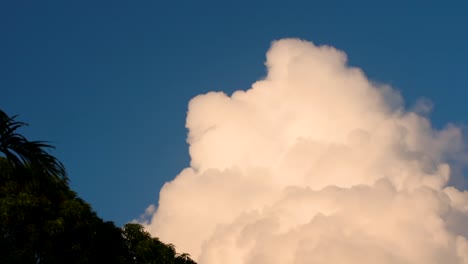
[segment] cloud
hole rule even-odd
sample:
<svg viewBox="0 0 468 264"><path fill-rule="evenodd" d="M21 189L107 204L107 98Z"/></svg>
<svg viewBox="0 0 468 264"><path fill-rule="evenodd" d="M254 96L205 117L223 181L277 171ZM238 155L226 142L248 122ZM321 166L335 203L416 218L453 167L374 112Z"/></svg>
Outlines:
<svg viewBox="0 0 468 264"><path fill-rule="evenodd" d="M157 210L153 207L147 212L151 217L145 224L147 230L164 241L174 243L180 251L188 252L202 264L225 263L229 264L376 263L468 263L468 193L448 185L454 166L464 163L465 149L460 129L450 124L440 130L433 129L426 115L430 108L428 101L421 101L413 111L404 109L402 97L390 87L369 81L360 69L348 66L345 53L329 46L316 46L310 42L294 39L283 39L273 43L267 54L268 73L265 79L256 82L247 91L237 91L230 96L220 92L212 92L192 98L186 122L191 164L172 181L165 184L161 190Z"/></svg>

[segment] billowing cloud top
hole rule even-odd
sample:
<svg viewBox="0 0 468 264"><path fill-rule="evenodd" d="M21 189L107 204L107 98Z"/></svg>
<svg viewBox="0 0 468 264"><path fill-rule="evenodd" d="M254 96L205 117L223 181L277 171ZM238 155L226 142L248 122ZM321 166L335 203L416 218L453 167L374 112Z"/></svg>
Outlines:
<svg viewBox="0 0 468 264"><path fill-rule="evenodd" d="M187 123L191 165L162 188L156 213L151 207L151 220L144 224L152 234L178 246L178 250L188 252L202 264L257 264L348 263L372 264L399 263L468 263L468 194L448 185L453 160L465 154L460 130L453 125L436 131L424 116L404 109L400 95L388 86L371 83L359 68L348 67L345 53L328 46L316 46L312 43L295 39L284 39L273 43L267 54L268 75L246 91L236 91L231 97L217 91L193 98L189 105Z"/></svg>

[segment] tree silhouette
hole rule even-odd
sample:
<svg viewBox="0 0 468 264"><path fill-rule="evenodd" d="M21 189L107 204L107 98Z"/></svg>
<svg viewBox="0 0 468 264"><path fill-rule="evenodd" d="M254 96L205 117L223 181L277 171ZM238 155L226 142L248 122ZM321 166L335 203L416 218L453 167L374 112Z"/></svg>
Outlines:
<svg viewBox="0 0 468 264"><path fill-rule="evenodd" d="M187 253L177 254L174 245L161 242L158 238L152 238L149 233L147 233L141 225L134 223L128 223L123 228L123 232L132 261L131 263L140 264L140 263L151 264L196 264L190 257Z"/></svg>
<svg viewBox="0 0 468 264"><path fill-rule="evenodd" d="M54 147L43 141L29 141L23 136L17 133L17 129L28 124L14 120L17 116L10 117L0 109L0 152L4 154L9 162L11 162L15 168L33 167L36 169L41 170L43 174L64 181L69 181L63 164L54 157L45 151L45 149Z"/></svg>
<svg viewBox="0 0 468 264"><path fill-rule="evenodd" d="M183 254L177 254L175 260L174 264L196 264L196 262L191 259L189 254L185 253L181 253Z"/></svg>
<svg viewBox="0 0 468 264"><path fill-rule="evenodd" d="M141 264L151 263L164 264L194 264L187 254L177 255L173 245L167 245L146 233L140 224L128 224L122 229L115 226L113 222L105 222L92 210L91 206L81 199L69 188L67 176L63 164L45 150L53 147L42 141L29 141L23 136L17 133L18 129L26 124L9 117L0 109L0 151L5 157L0 156L0 263L12 264L16 263L55 264L68 263L72 264L97 263L122 264L126 263Z"/></svg>

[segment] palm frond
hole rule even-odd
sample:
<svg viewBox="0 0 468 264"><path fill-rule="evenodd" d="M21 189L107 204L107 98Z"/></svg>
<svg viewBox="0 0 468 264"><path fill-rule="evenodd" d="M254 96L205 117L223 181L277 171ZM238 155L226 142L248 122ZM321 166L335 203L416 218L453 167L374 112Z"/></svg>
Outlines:
<svg viewBox="0 0 468 264"><path fill-rule="evenodd" d="M60 180L69 181L63 164L54 157L48 153L45 149L53 149L54 147L44 141L29 141L23 136L15 132L20 128L28 124L21 122L15 120L16 116L9 117L6 113L0 110L0 152L4 154L9 161L17 168L33 167L48 175L55 177Z"/></svg>

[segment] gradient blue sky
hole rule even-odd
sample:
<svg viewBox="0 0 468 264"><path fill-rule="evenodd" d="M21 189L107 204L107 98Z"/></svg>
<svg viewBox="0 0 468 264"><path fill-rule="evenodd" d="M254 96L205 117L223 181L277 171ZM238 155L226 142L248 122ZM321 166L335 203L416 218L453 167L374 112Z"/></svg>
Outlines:
<svg viewBox="0 0 468 264"><path fill-rule="evenodd" d="M104 219L114 221L119 225L138 217L150 203L157 203L159 188L189 164L186 139L185 119L188 102L193 96L213 90L231 91L249 88L251 83L265 75L265 54L272 40L287 37L298 37L320 44L329 44L345 51L351 64L362 68L371 79L391 85L401 91L409 108L420 96L431 99L435 107L431 117L435 126L440 127L449 122L467 124L468 76L467 72L468 52L468 5L457 4L398 1L280 1L66 1L13 0L0 2L0 107L9 114L19 114L19 119L30 124L22 133L34 140L47 140L57 147L52 153L65 163L71 180L71 185Z"/></svg>

